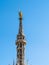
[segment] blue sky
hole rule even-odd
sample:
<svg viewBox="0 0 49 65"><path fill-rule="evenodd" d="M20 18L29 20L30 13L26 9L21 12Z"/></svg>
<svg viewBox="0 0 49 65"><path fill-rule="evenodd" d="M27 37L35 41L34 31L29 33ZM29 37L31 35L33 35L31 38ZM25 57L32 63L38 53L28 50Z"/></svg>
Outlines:
<svg viewBox="0 0 49 65"><path fill-rule="evenodd" d="M16 47L15 43L16 39L16 35L18 34L19 24L19 19L18 21L19 16L18 14L20 10L23 12L23 23L24 33L26 37L26 42L27 46L26 44L25 57L25 61L26 65L49 65L49 0L0 0L0 65L8 65L8 64L12 65L13 61L13 58L16 63Z"/></svg>

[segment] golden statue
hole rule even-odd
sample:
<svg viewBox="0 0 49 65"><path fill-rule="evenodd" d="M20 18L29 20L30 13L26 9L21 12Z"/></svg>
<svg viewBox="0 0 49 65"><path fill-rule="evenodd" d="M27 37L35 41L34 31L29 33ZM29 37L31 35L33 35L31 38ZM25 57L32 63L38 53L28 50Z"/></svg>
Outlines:
<svg viewBox="0 0 49 65"><path fill-rule="evenodd" d="M20 10L19 15L21 19L22 17L22 12Z"/></svg>

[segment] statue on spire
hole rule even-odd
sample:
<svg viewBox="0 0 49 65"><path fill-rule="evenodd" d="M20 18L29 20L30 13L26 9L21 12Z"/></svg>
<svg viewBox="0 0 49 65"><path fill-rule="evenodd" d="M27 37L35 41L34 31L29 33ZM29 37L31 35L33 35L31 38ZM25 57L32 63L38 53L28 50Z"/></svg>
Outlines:
<svg viewBox="0 0 49 65"><path fill-rule="evenodd" d="M19 15L19 21L20 19L19 26L19 34L21 34L22 36L23 32L22 21L22 12L20 10Z"/></svg>
<svg viewBox="0 0 49 65"><path fill-rule="evenodd" d="M19 13L19 17L22 18L22 12L20 11Z"/></svg>

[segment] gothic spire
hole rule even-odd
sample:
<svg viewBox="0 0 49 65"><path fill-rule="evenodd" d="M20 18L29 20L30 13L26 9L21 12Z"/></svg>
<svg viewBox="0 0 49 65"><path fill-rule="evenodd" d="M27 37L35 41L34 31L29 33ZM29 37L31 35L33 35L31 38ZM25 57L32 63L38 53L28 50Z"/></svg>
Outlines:
<svg viewBox="0 0 49 65"><path fill-rule="evenodd" d="M24 65L25 64L24 61L24 57L25 53L24 55L25 47L26 43L24 33L23 35L23 31L22 27L23 29L22 24L22 12L19 12L19 33L18 33L16 42L17 48L17 61L16 65Z"/></svg>
<svg viewBox="0 0 49 65"><path fill-rule="evenodd" d="M19 15L19 33L20 35L23 34L22 23L22 12L20 10Z"/></svg>
<svg viewBox="0 0 49 65"><path fill-rule="evenodd" d="M23 32L22 20L22 12L20 10L19 15L19 31L18 32L16 44L22 41L24 42L24 45L26 43L25 38L25 36ZM21 39L22 39L22 40L21 41Z"/></svg>

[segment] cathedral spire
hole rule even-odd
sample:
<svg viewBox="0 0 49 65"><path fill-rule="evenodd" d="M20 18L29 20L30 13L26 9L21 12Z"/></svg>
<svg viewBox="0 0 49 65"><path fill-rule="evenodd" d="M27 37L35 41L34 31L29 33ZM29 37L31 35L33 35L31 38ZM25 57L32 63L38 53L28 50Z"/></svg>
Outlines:
<svg viewBox="0 0 49 65"><path fill-rule="evenodd" d="M17 48L16 47L17 51L17 61L16 65L24 65L25 63L24 64L24 60L25 52L24 54L26 42L25 39L25 37L23 33L23 31L22 27L23 29L22 24L22 12L19 12L19 33L18 33L16 42Z"/></svg>
<svg viewBox="0 0 49 65"><path fill-rule="evenodd" d="M22 24L22 12L20 10L19 15L19 34L22 35L23 34L23 30L22 27L23 29Z"/></svg>

